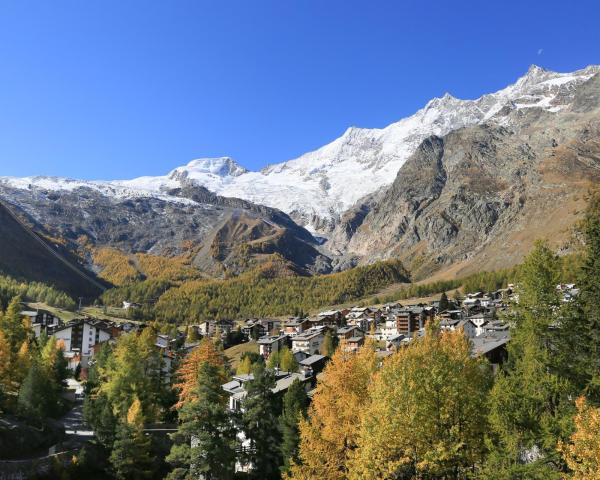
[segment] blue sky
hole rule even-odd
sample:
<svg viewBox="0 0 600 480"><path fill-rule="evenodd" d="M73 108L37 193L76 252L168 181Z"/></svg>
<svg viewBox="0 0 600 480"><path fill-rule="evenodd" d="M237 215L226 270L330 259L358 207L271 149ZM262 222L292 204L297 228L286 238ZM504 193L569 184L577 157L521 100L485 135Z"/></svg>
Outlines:
<svg viewBox="0 0 600 480"><path fill-rule="evenodd" d="M142 175L158 175L198 157L229 155L251 170L292 158L335 139L349 126L382 127L416 111L430 99L447 91L460 98L473 98L511 83L533 63L558 71L574 70L600 61L600 4L596 1L364 1L344 0L202 1L116 0L56 1L0 0L0 175L55 175L97 179L129 178Z"/></svg>

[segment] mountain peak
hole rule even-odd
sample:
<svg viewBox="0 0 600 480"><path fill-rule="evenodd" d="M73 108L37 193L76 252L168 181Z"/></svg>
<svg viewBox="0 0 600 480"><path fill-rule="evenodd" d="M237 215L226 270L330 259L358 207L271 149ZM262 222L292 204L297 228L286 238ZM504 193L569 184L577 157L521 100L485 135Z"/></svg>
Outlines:
<svg viewBox="0 0 600 480"><path fill-rule="evenodd" d="M230 157L217 157L215 158L201 158L190 161L186 166L175 169L179 172L185 171L189 173L206 174L212 174L220 177L237 176L247 172L247 170Z"/></svg>

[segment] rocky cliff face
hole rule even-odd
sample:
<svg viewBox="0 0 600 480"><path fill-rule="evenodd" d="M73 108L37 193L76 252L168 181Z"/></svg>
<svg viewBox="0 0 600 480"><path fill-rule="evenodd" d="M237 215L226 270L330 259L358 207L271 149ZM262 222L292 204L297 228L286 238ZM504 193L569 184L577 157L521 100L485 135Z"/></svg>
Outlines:
<svg viewBox="0 0 600 480"><path fill-rule="evenodd" d="M416 276L424 276L452 264L455 271L479 268L499 268L519 262L536 238L545 238L560 247L568 243L572 227L583 207L585 193L600 182L600 75L595 75L577 90L564 110L552 112L542 108L506 109L501 118L494 118L483 124L455 130L442 137L434 136L424 140L399 171L394 182L375 202L371 199L353 210L367 214L352 217L354 223L342 221L332 236L333 248L363 262L380 258L401 257Z"/></svg>

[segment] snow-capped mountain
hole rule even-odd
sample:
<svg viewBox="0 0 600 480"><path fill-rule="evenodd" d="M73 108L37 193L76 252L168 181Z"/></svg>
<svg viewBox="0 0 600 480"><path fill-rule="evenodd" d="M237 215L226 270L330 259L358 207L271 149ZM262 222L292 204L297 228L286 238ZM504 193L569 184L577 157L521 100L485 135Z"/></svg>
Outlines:
<svg viewBox="0 0 600 480"><path fill-rule="evenodd" d="M339 138L315 151L307 153L296 159L270 166L259 172L248 171L230 158L198 159L163 176L155 177L141 177L133 180L84 182L67 179L44 177L12 178L0 176L0 181L14 188L60 190L72 190L85 185L106 194L125 197L154 196L179 202L187 201L169 194L169 190L180 187L184 182L194 182L222 196L236 197L280 209L289 214L301 224L316 231L327 231L335 224L341 214L363 197L391 184L400 168L425 138L434 135L441 136L462 127L488 122L510 126L508 112L537 107L553 113L568 108L576 88L600 71L600 66L590 66L572 73L557 73L533 66L516 83L494 93L485 95L475 100L461 100L448 94L432 100L413 115L381 129L350 128Z"/></svg>

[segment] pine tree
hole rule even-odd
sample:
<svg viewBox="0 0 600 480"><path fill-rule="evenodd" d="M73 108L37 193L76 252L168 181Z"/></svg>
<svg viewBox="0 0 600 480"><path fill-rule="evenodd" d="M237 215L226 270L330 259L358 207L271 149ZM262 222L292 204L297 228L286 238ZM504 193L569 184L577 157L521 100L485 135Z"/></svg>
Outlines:
<svg viewBox="0 0 600 480"><path fill-rule="evenodd" d="M175 468L167 478L173 480L181 478L202 478L206 480L225 480L233 478L235 461L236 433L235 426L227 406L228 397L221 387L221 375L218 367L205 361L200 367L195 401L188 402L180 409L179 416L180 423L177 433L171 435L174 443L167 460Z"/></svg>
<svg viewBox="0 0 600 480"><path fill-rule="evenodd" d="M141 401L135 397L127 413L126 417L121 420L117 428L116 437L110 457L110 461L117 480L139 480L153 477L152 460L150 455L151 445L150 438L144 434L144 419L142 413Z"/></svg>
<svg viewBox="0 0 600 480"><path fill-rule="evenodd" d="M491 384L491 371L484 361L471 358L471 345L461 331L440 333L430 324L425 337L416 339L407 347L397 352L386 361L369 389L370 403L362 412L355 426L358 432L357 449L351 461L350 478L364 480L388 478L464 478L485 458L484 436L487 429L486 410L487 393Z"/></svg>
<svg viewBox="0 0 600 480"><path fill-rule="evenodd" d="M357 446L358 429L357 414L369 405L369 389L377 363L376 357L372 345L368 342L356 353L345 352L342 348L338 349L324 371L323 380L319 381L308 413L308 420L300 420L300 443L299 454L300 462L292 462L290 476L294 479L311 480L317 478L325 480L346 480L349 470L349 463Z"/></svg>
<svg viewBox="0 0 600 480"><path fill-rule="evenodd" d="M247 395L243 402L242 426L245 437L250 444L244 455L244 461L252 467L251 478L269 480L279 478L279 469L281 462L279 447L281 439L278 426L277 405L275 396L272 390L276 385L274 373L259 363L253 368L253 379L245 384Z"/></svg>
<svg viewBox="0 0 600 480"><path fill-rule="evenodd" d="M289 471L291 461L299 462L298 454L299 440L300 442L299 423L300 419L305 417L308 404L308 398L304 386L297 378L288 389L283 398L283 404L282 413L279 420L282 434L281 453L283 460L282 472Z"/></svg>

